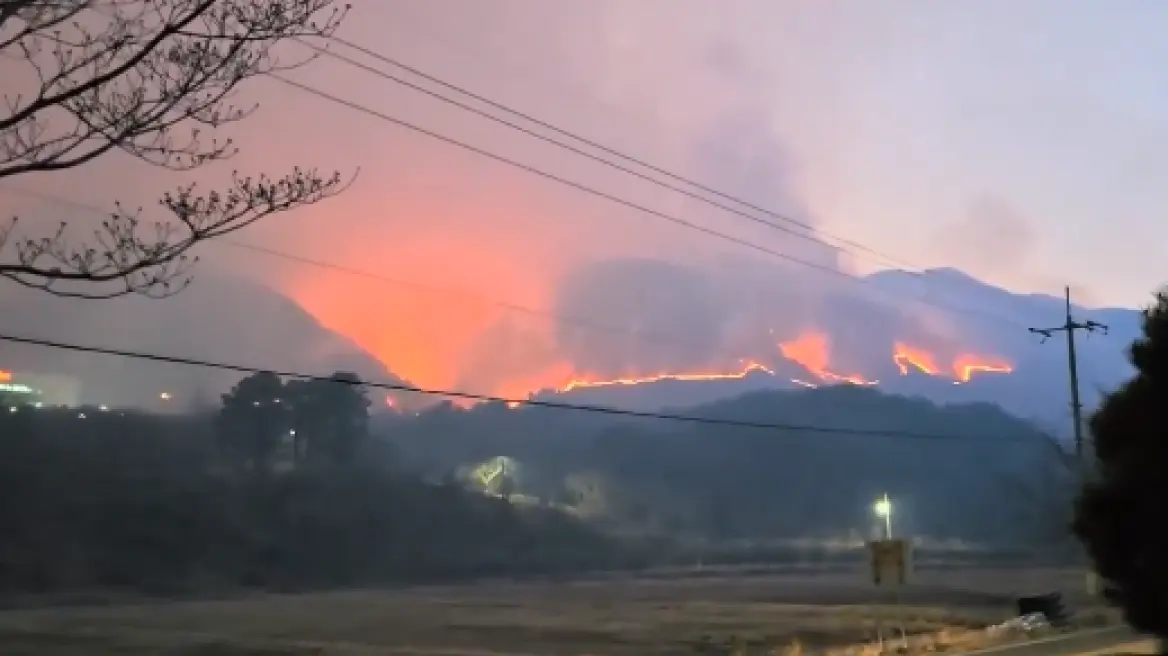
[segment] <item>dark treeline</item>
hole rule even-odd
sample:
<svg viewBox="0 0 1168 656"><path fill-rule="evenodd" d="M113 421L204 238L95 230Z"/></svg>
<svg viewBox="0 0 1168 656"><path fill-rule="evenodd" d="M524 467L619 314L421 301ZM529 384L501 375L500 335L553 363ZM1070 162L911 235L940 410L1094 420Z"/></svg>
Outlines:
<svg viewBox="0 0 1168 656"><path fill-rule="evenodd" d="M248 376L204 411L178 416L88 408L64 410L14 405L0 419L0 593L122 588L161 593L245 588L292 589L548 574L659 564L818 560L826 556L791 540L872 536L871 501L884 491L895 497L897 533L1012 548L1066 538L1068 480L1054 444L1031 426L986 405L944 407L855 387L751 394L678 413L747 422L794 424L921 435L915 438L630 419L570 410L485 404L465 411L442 403L420 413L370 415L370 403L351 373L314 381L284 381L268 373Z"/></svg>
<svg viewBox="0 0 1168 656"><path fill-rule="evenodd" d="M702 406L677 410L679 414L759 424L822 427L828 431L765 428L612 417L583 412L534 407L513 410L500 403L463 410L447 405L421 414L378 418L379 429L392 433L403 462L433 476L459 468L471 484L502 465L511 480L492 478L491 489L547 500L618 527L725 542L857 537L869 538L875 528L870 504L885 491L895 497L897 532L1004 548L1067 542L1073 478L1059 446L1043 432L989 404L939 406L924 400L888 395L872 389L842 386L815 390L757 392ZM856 430L858 435L831 431Z"/></svg>
<svg viewBox="0 0 1168 656"><path fill-rule="evenodd" d="M120 588L157 593L213 591L242 587L290 589L558 572L619 565L626 552L578 521L552 509L525 508L451 484L430 483L395 466L394 450L387 439L368 433L368 403L359 388L342 382L285 382L262 373L244 380L222 399L221 407L198 415L162 416L89 408L67 410L12 406L0 414L0 591L8 594Z"/></svg>

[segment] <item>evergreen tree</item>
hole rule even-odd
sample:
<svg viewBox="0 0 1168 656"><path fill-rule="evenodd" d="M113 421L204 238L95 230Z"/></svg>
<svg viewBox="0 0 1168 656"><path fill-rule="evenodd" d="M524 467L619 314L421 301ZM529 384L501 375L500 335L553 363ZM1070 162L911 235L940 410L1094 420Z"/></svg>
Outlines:
<svg viewBox="0 0 1168 656"><path fill-rule="evenodd" d="M1168 639L1168 534L1158 523L1168 491L1168 416L1164 415L1168 398L1168 290L1156 295L1156 302L1143 313L1142 334L1130 347L1129 356L1137 375L1107 397L1089 422L1094 441L1095 467L1076 504L1074 530L1085 547L1098 574L1111 585L1114 600L1122 607L1126 619L1135 629Z"/></svg>
<svg viewBox="0 0 1168 656"><path fill-rule="evenodd" d="M272 466L274 458L282 441L291 429L288 405L283 398L285 391L284 384L278 376L269 372L260 372L248 376L235 385L229 393L222 395L222 404L218 416L218 435L223 454L237 466L259 473L267 472Z"/></svg>
<svg viewBox="0 0 1168 656"><path fill-rule="evenodd" d="M328 379L317 379L301 381L290 381L286 387L293 418L296 460L299 464L305 459L334 464L348 464L352 462L359 446L367 436L370 402L363 389L361 379L355 374L348 372L336 372Z"/></svg>

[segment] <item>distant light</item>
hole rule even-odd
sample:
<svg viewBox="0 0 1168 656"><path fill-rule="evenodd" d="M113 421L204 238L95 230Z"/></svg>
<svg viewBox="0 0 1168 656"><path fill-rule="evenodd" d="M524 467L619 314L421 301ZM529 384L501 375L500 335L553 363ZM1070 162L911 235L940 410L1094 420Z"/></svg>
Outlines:
<svg viewBox="0 0 1168 656"><path fill-rule="evenodd" d="M79 419L85 419L86 417L87 416L83 413L79 413L78 416Z"/></svg>
<svg viewBox="0 0 1168 656"><path fill-rule="evenodd" d="M166 400L170 400L173 396L168 392L164 391L159 394L159 399L166 401Z"/></svg>
<svg viewBox="0 0 1168 656"><path fill-rule="evenodd" d="M10 406L12 407L9 407L9 412L12 413L16 413L18 410L18 408L14 406Z"/></svg>
<svg viewBox="0 0 1168 656"><path fill-rule="evenodd" d="M38 409L43 408L44 405L43 402L38 401L33 404L35 409L36 408Z"/></svg>
<svg viewBox="0 0 1168 656"><path fill-rule="evenodd" d="M100 405L99 408L100 411L105 412L109 410L108 406L104 405Z"/></svg>
<svg viewBox="0 0 1168 656"><path fill-rule="evenodd" d="M296 430L294 429L290 429L289 431L289 435L294 436L296 435Z"/></svg>
<svg viewBox="0 0 1168 656"><path fill-rule="evenodd" d="M891 501L885 496L874 503L873 510L876 515L883 518L889 517L892 513L893 510Z"/></svg>
<svg viewBox="0 0 1168 656"><path fill-rule="evenodd" d="M261 405L262 404L258 401L254 401L252 405L257 407Z"/></svg>

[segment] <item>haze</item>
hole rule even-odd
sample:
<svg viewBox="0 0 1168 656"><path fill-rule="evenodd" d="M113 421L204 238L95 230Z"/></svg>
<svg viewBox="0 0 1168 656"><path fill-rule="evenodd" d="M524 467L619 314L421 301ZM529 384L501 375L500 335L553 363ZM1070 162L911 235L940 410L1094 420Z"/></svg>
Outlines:
<svg viewBox="0 0 1168 656"><path fill-rule="evenodd" d="M507 105L915 266L953 266L1010 290L1051 292L1071 283L1082 301L1111 305L1140 305L1162 280L1157 272L1168 227L1156 214L1168 199L1163 180L1168 94L1158 78L1168 60L1168 4L1132 1L1039 0L966 3L828 1L516 0L383 0L359 3L339 35ZM245 153L201 178L211 185L231 172L278 172L294 164L361 173L349 193L321 205L270 220L237 236L239 241L342 266L352 271L302 264L216 243L202 248L199 275L247 278L282 291L324 324L374 354L391 371L419 385L522 394L585 365L592 370L649 369L744 356L754 340L777 328L797 334L849 283L818 269L791 264L556 184L271 81L248 88L261 111L233 133ZM562 151L325 57L295 77L328 93L827 269L867 273L881 266L729 215ZM114 156L96 166L19 182L60 198L107 208L116 199L150 206L160 192L184 181ZM76 208L0 192L5 211L44 223L93 220ZM501 306L500 302L593 321L641 334L607 334ZM134 340L109 324L86 342L130 348ZM44 334L79 328L51 317L40 322ZM203 347L184 356L227 359ZM912 298L885 312L913 312Z"/></svg>

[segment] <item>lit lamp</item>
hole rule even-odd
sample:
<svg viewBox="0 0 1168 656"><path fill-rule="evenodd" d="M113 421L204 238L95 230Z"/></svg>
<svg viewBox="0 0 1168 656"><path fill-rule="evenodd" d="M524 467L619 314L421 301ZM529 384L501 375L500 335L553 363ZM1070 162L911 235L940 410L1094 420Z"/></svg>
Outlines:
<svg viewBox="0 0 1168 656"><path fill-rule="evenodd" d="M881 498L876 501L873 506L873 510L876 516L884 519L885 529L885 539L892 539L892 533L891 517L893 510L892 503L886 493Z"/></svg>

